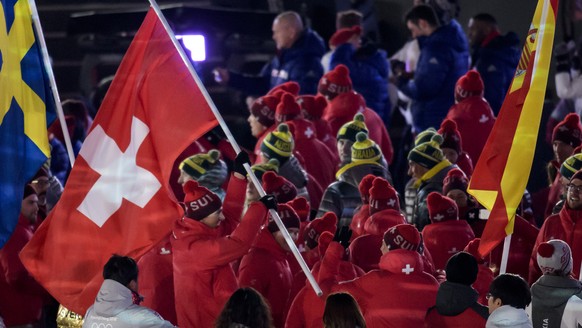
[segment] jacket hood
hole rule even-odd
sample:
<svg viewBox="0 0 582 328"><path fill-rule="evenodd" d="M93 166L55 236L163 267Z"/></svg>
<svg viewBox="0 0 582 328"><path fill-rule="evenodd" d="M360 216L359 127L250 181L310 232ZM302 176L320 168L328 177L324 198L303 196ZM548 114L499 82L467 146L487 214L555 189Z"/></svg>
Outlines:
<svg viewBox="0 0 582 328"><path fill-rule="evenodd" d="M437 310L439 314L447 316L455 316L460 314L472 305L477 302L479 295L472 287L462 284L445 281L439 287L437 294L436 310Z"/></svg>
<svg viewBox="0 0 582 328"><path fill-rule="evenodd" d="M423 272L423 260L418 252L402 249L397 249L388 252L381 257L379 265L380 269L396 274L402 275L413 274L419 274Z"/></svg>
<svg viewBox="0 0 582 328"><path fill-rule="evenodd" d="M173 239L181 239L192 235L196 235L197 237L204 238L208 237L211 238L215 238L219 236L220 229L216 228L211 228L200 222L189 218L184 217L179 219L174 223L173 234Z"/></svg>
<svg viewBox="0 0 582 328"><path fill-rule="evenodd" d="M129 307L133 305L132 294L128 288L113 280L105 279L99 291L93 308L95 314L104 317L112 317L117 315Z"/></svg>
<svg viewBox="0 0 582 328"><path fill-rule="evenodd" d="M336 177L341 181L348 183L358 189L360 181L367 175L370 174L388 179L388 172L386 168L379 164L375 162L370 162L362 161L364 162L352 163L347 164L343 167L336 173Z"/></svg>
<svg viewBox="0 0 582 328"><path fill-rule="evenodd" d="M295 156L291 156L287 161L280 166L278 174L291 182L298 189L302 188L306 186L308 182L308 176L306 172L303 168L298 160Z"/></svg>
<svg viewBox="0 0 582 328"><path fill-rule="evenodd" d="M507 305L503 305L491 313L486 324L486 328L506 327L519 328L531 328L532 326L531 322L524 309L520 309Z"/></svg>
<svg viewBox="0 0 582 328"><path fill-rule="evenodd" d="M392 209L387 209L375 213L369 217L366 221L364 225L364 230L367 234L374 235L382 237L385 232L390 228L396 225L406 223L406 220L403 214L399 211Z"/></svg>
<svg viewBox="0 0 582 328"><path fill-rule="evenodd" d="M531 286L532 299L535 299L537 304L545 308L560 308L568 301L571 296L582 292L582 283L576 280L568 278L548 275L543 275Z"/></svg>
<svg viewBox="0 0 582 328"><path fill-rule="evenodd" d="M290 49L284 49L281 54L281 58L286 61L292 58L296 58L300 56L314 56L321 57L326 51L325 44L323 40L317 33L310 29L306 28L301 36L297 40Z"/></svg>
<svg viewBox="0 0 582 328"><path fill-rule="evenodd" d="M453 20L449 23L440 27L429 36L425 38L418 38L420 48L422 48L429 44L433 44L442 46L444 48L449 48L454 50L457 52L468 52L468 42L464 33L461 27L457 22Z"/></svg>

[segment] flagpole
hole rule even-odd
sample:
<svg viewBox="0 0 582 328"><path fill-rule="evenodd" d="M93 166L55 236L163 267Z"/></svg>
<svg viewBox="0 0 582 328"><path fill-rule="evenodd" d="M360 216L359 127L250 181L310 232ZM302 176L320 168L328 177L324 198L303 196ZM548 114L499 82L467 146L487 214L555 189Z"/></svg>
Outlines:
<svg viewBox="0 0 582 328"><path fill-rule="evenodd" d="M501 261L499 274L503 274L506 273L507 269L508 258L510 246L511 244L511 238L512 234L505 236Z"/></svg>
<svg viewBox="0 0 582 328"><path fill-rule="evenodd" d="M227 125L198 76L185 52L176 39L174 34L160 8L155 0L148 0L161 22L191 75L201 91L205 99L228 139L237 154L241 152L240 148ZM297 260L315 292L318 296L322 296L323 293L304 260L276 211L271 209L270 213L286 241L296 259ZM257 190L260 196L266 195L264 189L252 170L249 164L245 163L244 167Z"/></svg>
<svg viewBox="0 0 582 328"><path fill-rule="evenodd" d="M75 158L72 145L63 111L58 91L47 48L37 9L34 0L28 0L32 19L37 34L43 61L45 69L49 79L57 113L61 126L69 159L72 168L73 167Z"/></svg>

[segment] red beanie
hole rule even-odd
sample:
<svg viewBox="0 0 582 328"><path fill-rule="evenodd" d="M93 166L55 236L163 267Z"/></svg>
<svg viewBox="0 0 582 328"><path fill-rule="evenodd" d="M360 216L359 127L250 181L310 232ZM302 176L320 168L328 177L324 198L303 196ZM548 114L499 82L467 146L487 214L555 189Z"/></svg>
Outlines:
<svg viewBox="0 0 582 328"><path fill-rule="evenodd" d="M326 97L331 100L340 94L348 92L352 90L352 82L349 75L349 70L344 64L340 64L332 70L327 73L320 79L318 87L318 92L322 95Z"/></svg>
<svg viewBox="0 0 582 328"><path fill-rule="evenodd" d="M359 186L359 190L363 204L365 204L369 203L370 189L376 177L372 174L368 174L360 181Z"/></svg>
<svg viewBox="0 0 582 328"><path fill-rule="evenodd" d="M336 232L338 219L335 213L331 212L326 212L323 216L312 221L308 223L305 229L304 234L304 239L306 244L310 249L314 249L317 245L319 236L325 231L332 233L332 234Z"/></svg>
<svg viewBox="0 0 582 328"><path fill-rule="evenodd" d="M319 237L318 241L318 245L317 245L320 256L322 258L330 244L333 240L334 234L327 231L324 231Z"/></svg>
<svg viewBox="0 0 582 328"><path fill-rule="evenodd" d="M564 119L564 120L557 124L553 131L552 138L552 142L559 140L574 147L581 145L582 133L581 135L582 127L580 121L580 117L574 113L569 113Z"/></svg>
<svg viewBox="0 0 582 328"><path fill-rule="evenodd" d="M417 251L420 247L421 243L421 238L420 234L417 229L413 225L407 224L400 224L391 228L385 232L383 238L386 245L391 250L400 249L404 249L413 251Z"/></svg>
<svg viewBox="0 0 582 328"><path fill-rule="evenodd" d="M184 200L186 211L185 216L198 221L203 219L220 209L222 207L222 203L220 199L217 195L206 188L198 185L198 182L189 179L183 187L184 193L185 193Z"/></svg>
<svg viewBox="0 0 582 328"><path fill-rule="evenodd" d="M336 31L332 36L329 41L330 46L334 46L332 47L338 46L349 41L354 35L356 35L360 36L362 32L362 28L360 26L356 25L349 28L343 28Z"/></svg>
<svg viewBox="0 0 582 328"><path fill-rule="evenodd" d="M457 205L451 198L444 196L437 192L431 192L426 199L429 214L429 218L432 223L436 223L444 221L458 220L458 209Z"/></svg>
<svg viewBox="0 0 582 328"><path fill-rule="evenodd" d="M459 102L467 98L474 96L478 96L483 97L484 89L484 85L480 75L478 71L474 70L470 70L457 81L455 88L455 101Z"/></svg>
<svg viewBox="0 0 582 328"><path fill-rule="evenodd" d="M292 200L286 203L294 209L298 216L301 222L307 222L310 216L310 207L309 203L305 197L297 197Z"/></svg>
<svg viewBox="0 0 582 328"><path fill-rule="evenodd" d="M463 171L457 168L452 168L447 174L447 175L443 181L443 187L442 194L447 195L449 191L456 189L460 190L466 193L468 186L469 181Z"/></svg>
<svg viewBox="0 0 582 328"><path fill-rule="evenodd" d="M463 251L468 253L472 255L476 259L479 264L485 263L485 259L479 254L478 250L480 243L481 238L476 238L472 240L471 240L464 249Z"/></svg>
<svg viewBox="0 0 582 328"><path fill-rule="evenodd" d="M263 174L262 179L262 185L264 189L266 194L273 194L277 200L278 203L285 203L290 201L295 198L297 194L297 190L295 186L289 181L283 177L278 175L272 171L268 171Z"/></svg>
<svg viewBox="0 0 582 328"><path fill-rule="evenodd" d="M267 127L269 127L275 124L275 115L276 109L280 101L280 97L270 95L266 95L256 99L252 104L250 108L251 114L257 118L258 122Z"/></svg>
<svg viewBox="0 0 582 328"><path fill-rule="evenodd" d="M266 94L268 95L272 95L277 92L279 91L283 91L289 93L290 93L294 96L298 95L300 90L300 86L297 82L293 81L289 81L274 87Z"/></svg>
<svg viewBox="0 0 582 328"><path fill-rule="evenodd" d="M372 186L369 191L370 194L369 199L369 203L370 215L383 210L387 209L400 210L399 201L397 194L395 190L389 183L387 180L381 177L376 177L373 182Z"/></svg>
<svg viewBox="0 0 582 328"><path fill-rule="evenodd" d="M275 119L277 123L281 123L290 120L292 120L301 116L301 111L300 106L296 103L295 98L292 94L286 92L281 98L281 100L277 106L275 115Z"/></svg>
<svg viewBox="0 0 582 328"><path fill-rule="evenodd" d="M387 230L392 227L397 225L406 223L406 220L404 216L400 211L394 210L387 210L380 213L375 214L369 217L366 221L364 225L364 230L367 234L374 235L382 237Z"/></svg>
<svg viewBox="0 0 582 328"><path fill-rule="evenodd" d="M461 136L458 130L457 125L453 120L445 119L442 123L438 132L443 138L443 142L440 146L441 149L445 148L449 148L455 150L459 155L462 151L462 141Z"/></svg>
<svg viewBox="0 0 582 328"><path fill-rule="evenodd" d="M322 118L326 107L327 107L327 101L324 96L318 95L314 96L310 95L297 96L296 101L300 107L303 115L306 119L311 120L318 120Z"/></svg>
<svg viewBox="0 0 582 328"><path fill-rule="evenodd" d="M299 218L297 214L292 207L286 204L279 204L277 211L284 225L287 229L294 228L300 229L300 222ZM274 220L270 217L269 219L268 230L272 233L279 231L278 227Z"/></svg>
<svg viewBox="0 0 582 328"><path fill-rule="evenodd" d="M24 191L22 199L25 199L29 196L35 194L33 195L37 195L37 194L34 188L29 184L25 185Z"/></svg>

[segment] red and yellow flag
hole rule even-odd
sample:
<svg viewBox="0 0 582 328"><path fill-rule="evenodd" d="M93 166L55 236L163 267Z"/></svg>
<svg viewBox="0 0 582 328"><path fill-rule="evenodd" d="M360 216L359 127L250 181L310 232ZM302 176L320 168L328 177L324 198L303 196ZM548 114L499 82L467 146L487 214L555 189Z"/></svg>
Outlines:
<svg viewBox="0 0 582 328"><path fill-rule="evenodd" d="M491 211L489 219L481 239L479 253L485 256L507 236L513 233L516 209L521 200L530 174L541 117L548 76L555 30L556 17L558 8L558 0L539 0L532 21L515 75L498 117L474 171L468 190L481 204Z"/></svg>

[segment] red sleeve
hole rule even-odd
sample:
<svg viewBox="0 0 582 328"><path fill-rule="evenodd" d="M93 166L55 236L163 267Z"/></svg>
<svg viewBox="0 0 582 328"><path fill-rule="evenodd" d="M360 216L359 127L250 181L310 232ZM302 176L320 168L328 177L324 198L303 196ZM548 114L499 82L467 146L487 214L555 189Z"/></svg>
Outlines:
<svg viewBox="0 0 582 328"><path fill-rule="evenodd" d="M195 242L194 244L197 249L193 258L193 265L202 270L209 269L213 269L227 264L243 256L250 248L260 228L265 221L267 210L265 206L259 202L253 202L250 206L241 222L231 235L214 239Z"/></svg>
<svg viewBox="0 0 582 328"><path fill-rule="evenodd" d="M4 270L5 281L10 285L14 285L24 278L28 276L28 272L23 265L18 255L26 244L28 240L26 233L17 227L14 233L2 249L0 253L0 262L1 266Z"/></svg>
<svg viewBox="0 0 582 328"><path fill-rule="evenodd" d="M246 179L240 179L231 174L222 209L225 220L223 223L223 235L227 235L234 231L237 225L240 223L243 211L246 189Z"/></svg>
<svg viewBox="0 0 582 328"><path fill-rule="evenodd" d="M305 320L305 316L303 312L304 300L305 288L303 288L297 295L293 301L289 310L288 313L285 324L285 328L306 328Z"/></svg>
<svg viewBox="0 0 582 328"><path fill-rule="evenodd" d="M339 266L344 252L344 248L338 242L332 241L329 245L322 259L321 264L318 275L317 280L319 284L329 281L333 282L333 284L337 284L337 276L339 272ZM328 291L323 290L324 297ZM324 287L320 286L322 289Z"/></svg>

